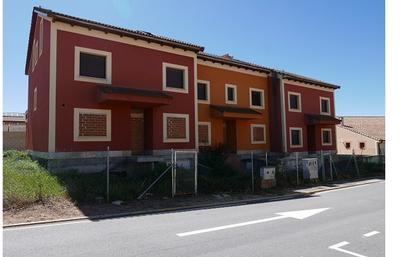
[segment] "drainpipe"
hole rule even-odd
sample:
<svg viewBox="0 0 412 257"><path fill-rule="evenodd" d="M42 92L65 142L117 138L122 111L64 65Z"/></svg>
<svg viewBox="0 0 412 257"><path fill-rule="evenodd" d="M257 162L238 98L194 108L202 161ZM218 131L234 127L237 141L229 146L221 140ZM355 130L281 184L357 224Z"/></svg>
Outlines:
<svg viewBox="0 0 412 257"><path fill-rule="evenodd" d="M277 73L277 77L279 81L280 89L280 104L281 116L282 136L282 145L283 153L287 153L287 144L286 137L287 139L286 122L285 103L285 94L283 77L281 74Z"/></svg>

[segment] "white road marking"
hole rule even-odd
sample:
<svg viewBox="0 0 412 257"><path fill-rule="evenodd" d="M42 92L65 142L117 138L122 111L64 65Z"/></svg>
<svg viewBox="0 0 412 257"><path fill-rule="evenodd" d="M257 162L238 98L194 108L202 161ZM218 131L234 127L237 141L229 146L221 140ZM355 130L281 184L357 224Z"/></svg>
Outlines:
<svg viewBox="0 0 412 257"><path fill-rule="evenodd" d="M370 237L380 233L379 231L372 231L370 232L365 234L362 236L369 237Z"/></svg>
<svg viewBox="0 0 412 257"><path fill-rule="evenodd" d="M82 220L80 221L61 222L56 223L46 224L33 225L21 226L15 227L3 228L3 231L11 231L22 230L40 228L49 227L65 225L68 225L82 223L91 222L93 221L87 220Z"/></svg>
<svg viewBox="0 0 412 257"><path fill-rule="evenodd" d="M341 242L331 246L329 246L329 249L335 250L341 252L351 255L359 257L367 257L367 256L356 253L343 249L340 248L347 245L349 245L349 242L345 241L343 241Z"/></svg>
<svg viewBox="0 0 412 257"><path fill-rule="evenodd" d="M379 182L375 182L367 184L359 185L357 185L349 187L333 189L325 191L314 193L313 195L323 194L336 192L337 191L348 190L357 188L362 187L370 186L371 185L384 183L386 182L383 181Z"/></svg>
<svg viewBox="0 0 412 257"><path fill-rule="evenodd" d="M321 208L319 209L315 209L295 211L276 213L281 216L262 219L250 221L239 223L221 226L203 229L175 234L180 237L181 237L211 232L216 231L233 228L256 224L272 221L286 218L290 218L299 219L301 220L309 217L329 209L330 208Z"/></svg>

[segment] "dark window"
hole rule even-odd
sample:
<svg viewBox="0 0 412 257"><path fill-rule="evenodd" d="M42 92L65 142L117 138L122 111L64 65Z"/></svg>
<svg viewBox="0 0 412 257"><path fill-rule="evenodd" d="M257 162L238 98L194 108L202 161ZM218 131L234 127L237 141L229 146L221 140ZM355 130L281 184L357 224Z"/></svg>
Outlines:
<svg viewBox="0 0 412 257"><path fill-rule="evenodd" d="M292 145L296 146L301 145L301 137L300 135L301 131L299 130L291 130L292 144Z"/></svg>
<svg viewBox="0 0 412 257"><path fill-rule="evenodd" d="M348 149L350 149L351 145L351 143L350 142L346 142L345 144L345 148Z"/></svg>
<svg viewBox="0 0 412 257"><path fill-rule="evenodd" d="M364 142L360 142L359 144L359 148L362 149L366 148L365 147L365 143Z"/></svg>
<svg viewBox="0 0 412 257"><path fill-rule="evenodd" d="M203 83L199 83L197 84L198 100L208 100L207 89L207 84Z"/></svg>
<svg viewBox="0 0 412 257"><path fill-rule="evenodd" d="M301 109L299 107L299 95L291 95L293 94L289 95L289 99L290 109L294 109L297 110Z"/></svg>
<svg viewBox="0 0 412 257"><path fill-rule="evenodd" d="M183 89L185 88L184 81L184 70L173 68L167 67L166 70L166 86L169 87L181 89Z"/></svg>
<svg viewBox="0 0 412 257"><path fill-rule="evenodd" d="M323 99L321 99L321 112L325 113L329 113L329 100Z"/></svg>
<svg viewBox="0 0 412 257"><path fill-rule="evenodd" d="M332 143L331 142L331 136L330 131L326 130L324 131L323 131L322 135L323 139L323 143L328 144Z"/></svg>
<svg viewBox="0 0 412 257"><path fill-rule="evenodd" d="M235 101L235 89L231 87L227 87L227 100L230 101Z"/></svg>
<svg viewBox="0 0 412 257"><path fill-rule="evenodd" d="M258 91L253 91L251 92L252 94L252 105L255 106L262 106L262 93Z"/></svg>
<svg viewBox="0 0 412 257"><path fill-rule="evenodd" d="M81 52L80 55L80 66L79 73L80 71L80 76L85 76L90 77L101 78L105 79L106 77L106 56L95 55Z"/></svg>

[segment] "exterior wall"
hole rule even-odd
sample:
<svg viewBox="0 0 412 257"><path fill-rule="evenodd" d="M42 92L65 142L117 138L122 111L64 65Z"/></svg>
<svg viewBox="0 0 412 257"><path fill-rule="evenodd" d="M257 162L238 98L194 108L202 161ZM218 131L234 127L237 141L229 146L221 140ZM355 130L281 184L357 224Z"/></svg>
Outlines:
<svg viewBox="0 0 412 257"><path fill-rule="evenodd" d="M324 90L319 86L318 89L301 86L289 81L284 81L285 112L286 116L286 143L288 152L306 152L311 150L308 146L308 127L305 121L304 114L321 114L320 109L320 97L326 97L330 98L330 106L331 116L335 117L334 94L332 90L328 91ZM326 151L331 150L336 150L336 132L335 125L315 125L312 132L315 136L315 138L310 138L315 142L313 150L317 151L324 150ZM289 132L291 127L297 127L302 128L302 136L303 142L302 147L291 147L290 140L290 136ZM301 112L297 112L289 111L289 99L288 92L296 92L301 94ZM332 131L332 145L328 146L322 145L321 138L321 128L330 128Z"/></svg>
<svg viewBox="0 0 412 257"><path fill-rule="evenodd" d="M351 155L354 149L356 155L379 155L378 146L378 141L360 134L341 127L336 125L336 131L337 135L336 139L337 145L337 153L344 155ZM365 147L362 151L359 146L360 141L365 143ZM345 142L350 142L351 146L349 149L346 149Z"/></svg>
<svg viewBox="0 0 412 257"><path fill-rule="evenodd" d="M117 86L132 87L162 91L162 63L166 62L181 65L188 67L188 86L189 90L188 94L171 92L165 92L173 98L172 104L145 110L145 144L146 150L158 150L174 148L179 149L195 149L195 127L194 98L194 58L151 49L97 37L104 32L89 31L91 36L61 30L57 29L57 49L56 110L56 152L89 151L104 151L108 145L111 150L131 150L131 121L130 114L134 105L129 103L98 103L96 83L74 81L74 74L75 46L88 48L110 52L112 61L111 84ZM74 108L111 109L111 142L73 142L74 124L73 125ZM169 113L189 114L189 129L190 141L186 143L163 143L163 116L164 112ZM73 27L79 29L83 28Z"/></svg>
<svg viewBox="0 0 412 257"><path fill-rule="evenodd" d="M30 61L28 81L28 102L27 119L26 142L26 148L31 150L40 151L48 151L48 135L49 129L48 125L49 101L49 77L50 55L50 22L44 19L43 20L43 49L41 54L33 71L32 70L33 60ZM39 40L40 24L41 19L38 15L35 27L34 40ZM37 86L37 107L35 112L33 108L33 100L34 90Z"/></svg>
<svg viewBox="0 0 412 257"><path fill-rule="evenodd" d="M198 71L198 80L210 81L210 104L219 105L224 105L238 107L251 108L250 103L249 88L255 88L264 90L264 109L257 109L255 110L262 113L261 117L253 120L236 120L236 147L237 151L256 150L269 151L270 147L269 118L269 107L268 76L254 75L226 69L198 64L197 73ZM209 104L198 103L198 118L199 122L211 122L211 144L215 145L223 143L223 119L212 117L211 114ZM252 144L251 139L251 124L265 124L266 143L258 144ZM225 84L232 84L237 86L237 104L225 104Z"/></svg>

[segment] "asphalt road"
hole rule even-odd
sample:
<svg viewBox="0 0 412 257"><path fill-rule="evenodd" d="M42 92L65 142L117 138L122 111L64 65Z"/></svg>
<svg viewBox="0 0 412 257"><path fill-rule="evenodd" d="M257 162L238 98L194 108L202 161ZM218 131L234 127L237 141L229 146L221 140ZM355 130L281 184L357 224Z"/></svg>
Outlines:
<svg viewBox="0 0 412 257"><path fill-rule="evenodd" d="M375 257L384 256L384 237L385 233L384 216L384 182L325 192L306 198L240 206L121 218L97 221L85 221L5 229L3 233L4 256L85 256L89 257L120 256L179 256L210 256L217 257L222 256L323 257L329 256L344 257ZM301 213L284 214L284 212L316 209L311 216L304 218Z"/></svg>

